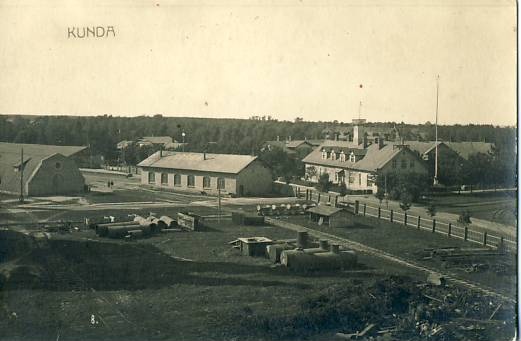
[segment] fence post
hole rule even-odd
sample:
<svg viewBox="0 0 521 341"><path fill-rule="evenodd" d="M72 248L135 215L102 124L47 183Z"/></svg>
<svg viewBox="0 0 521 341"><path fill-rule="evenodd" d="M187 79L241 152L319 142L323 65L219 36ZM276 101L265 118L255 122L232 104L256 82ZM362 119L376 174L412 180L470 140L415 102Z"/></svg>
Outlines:
<svg viewBox="0 0 521 341"><path fill-rule="evenodd" d="M381 217L381 209L382 208L378 207L378 219L382 218Z"/></svg>
<svg viewBox="0 0 521 341"><path fill-rule="evenodd" d="M407 213L408 212L404 211L404 225L407 226Z"/></svg>
<svg viewBox="0 0 521 341"><path fill-rule="evenodd" d="M502 236L501 235L500 240L499 248L502 252L504 249L504 237Z"/></svg>
<svg viewBox="0 0 521 341"><path fill-rule="evenodd" d="M483 232L483 246L487 246L487 232L485 232L487 231Z"/></svg>
<svg viewBox="0 0 521 341"><path fill-rule="evenodd" d="M418 216L417 221L417 228L420 229L421 225L421 218L422 217Z"/></svg>
<svg viewBox="0 0 521 341"><path fill-rule="evenodd" d="M391 208L390 213L390 222L393 222L393 211Z"/></svg>
<svg viewBox="0 0 521 341"><path fill-rule="evenodd" d="M320 203L321 194L322 193L318 192L318 198L317 203Z"/></svg>
<svg viewBox="0 0 521 341"><path fill-rule="evenodd" d="M332 195L328 194L328 203L332 202L331 201L331 196Z"/></svg>
<svg viewBox="0 0 521 341"><path fill-rule="evenodd" d="M464 240L467 241L468 237L468 228L466 225L464 228Z"/></svg>
<svg viewBox="0 0 521 341"><path fill-rule="evenodd" d="M355 209L354 207L355 211L355 214L356 216L359 212L359 201L357 200L355 200Z"/></svg>
<svg viewBox="0 0 521 341"><path fill-rule="evenodd" d="M339 195L335 196L335 207L337 207L338 201L338 196Z"/></svg>
<svg viewBox="0 0 521 341"><path fill-rule="evenodd" d="M448 225L448 234L447 234L449 238L451 235L452 225L453 224L449 222Z"/></svg>
<svg viewBox="0 0 521 341"><path fill-rule="evenodd" d="M432 227L432 231L434 234L436 227L436 221L437 220L433 219Z"/></svg>
<svg viewBox="0 0 521 341"><path fill-rule="evenodd" d="M366 216L366 209L367 205L368 204L364 203L363 210L363 215Z"/></svg>

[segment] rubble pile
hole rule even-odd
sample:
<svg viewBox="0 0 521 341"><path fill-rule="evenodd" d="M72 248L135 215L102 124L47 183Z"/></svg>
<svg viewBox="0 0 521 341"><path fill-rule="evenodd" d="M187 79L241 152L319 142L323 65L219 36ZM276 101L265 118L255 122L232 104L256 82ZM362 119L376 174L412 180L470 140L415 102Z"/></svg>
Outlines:
<svg viewBox="0 0 521 341"><path fill-rule="evenodd" d="M297 339L325 333L335 334L336 339L379 340L405 339L412 340L504 340L513 338L515 326L513 305L492 297L488 297L452 286L435 286L423 283L414 283L410 278L393 276L377 280L348 280L345 284L333 286L302 300L297 311L293 314L282 317L268 316L251 313L240 318L241 323L250 333L254 330L263 338L284 339Z"/></svg>

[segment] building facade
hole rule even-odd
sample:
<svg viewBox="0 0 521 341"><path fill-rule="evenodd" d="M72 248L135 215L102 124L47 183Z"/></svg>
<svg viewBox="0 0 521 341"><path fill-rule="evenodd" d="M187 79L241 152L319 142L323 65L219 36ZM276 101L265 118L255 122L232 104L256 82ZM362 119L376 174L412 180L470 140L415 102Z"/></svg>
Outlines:
<svg viewBox="0 0 521 341"><path fill-rule="evenodd" d="M428 175L428 170L422 158L405 144L393 143L385 143L382 139L377 142L369 145L366 140L361 144L344 141L326 141L317 149L304 158L306 180L313 182L318 182L323 173L328 175L330 181L334 184L345 184L347 190L377 193L377 177L392 173L397 174L417 174Z"/></svg>
<svg viewBox="0 0 521 341"><path fill-rule="evenodd" d="M158 151L137 165L141 168L141 183L152 187L192 192L215 194L219 192L236 196L255 196L269 194L272 189L272 180L271 171L266 167L255 157L244 155L193 153Z"/></svg>
<svg viewBox="0 0 521 341"><path fill-rule="evenodd" d="M82 193L85 188L85 181L74 159L75 155L86 149L85 147L67 146L59 146L28 144L0 143L0 192L19 195L21 187L25 196L35 196L68 195ZM20 168L23 168L23 179L21 179L22 172ZM22 149L23 151L23 163L21 162L22 158Z"/></svg>

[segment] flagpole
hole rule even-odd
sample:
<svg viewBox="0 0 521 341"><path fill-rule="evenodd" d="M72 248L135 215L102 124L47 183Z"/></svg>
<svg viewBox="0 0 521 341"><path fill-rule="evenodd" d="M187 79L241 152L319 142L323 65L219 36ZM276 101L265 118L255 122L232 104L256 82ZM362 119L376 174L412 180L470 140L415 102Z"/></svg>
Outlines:
<svg viewBox="0 0 521 341"><path fill-rule="evenodd" d="M20 202L22 203L24 202L23 183L24 162L23 151L23 147L21 150L21 154L20 173Z"/></svg>
<svg viewBox="0 0 521 341"><path fill-rule="evenodd" d="M436 109L435 128L435 168L434 181L434 185L438 185L438 117L439 97L439 74L437 77L437 81L436 86L437 84L436 101Z"/></svg>

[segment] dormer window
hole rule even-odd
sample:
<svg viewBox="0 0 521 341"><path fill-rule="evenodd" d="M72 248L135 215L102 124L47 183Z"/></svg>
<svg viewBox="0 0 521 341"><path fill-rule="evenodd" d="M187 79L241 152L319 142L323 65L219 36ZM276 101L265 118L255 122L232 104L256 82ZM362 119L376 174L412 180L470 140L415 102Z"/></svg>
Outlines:
<svg viewBox="0 0 521 341"><path fill-rule="evenodd" d="M353 152L351 152L349 156L349 161L354 163L355 161L356 163L356 158Z"/></svg>
<svg viewBox="0 0 521 341"><path fill-rule="evenodd" d="M332 150L331 155L331 160L336 160L336 154L334 150Z"/></svg>
<svg viewBox="0 0 521 341"><path fill-rule="evenodd" d="M322 159L327 159L327 152L324 148L324 150L322 150Z"/></svg>
<svg viewBox="0 0 521 341"><path fill-rule="evenodd" d="M339 158L341 162L345 162L346 161L346 157L344 152L342 151L341 150L339 157Z"/></svg>

